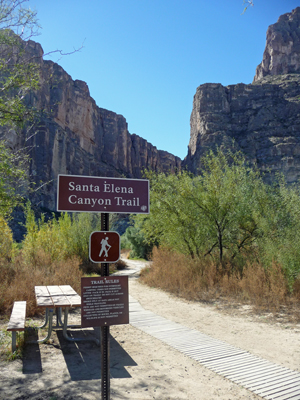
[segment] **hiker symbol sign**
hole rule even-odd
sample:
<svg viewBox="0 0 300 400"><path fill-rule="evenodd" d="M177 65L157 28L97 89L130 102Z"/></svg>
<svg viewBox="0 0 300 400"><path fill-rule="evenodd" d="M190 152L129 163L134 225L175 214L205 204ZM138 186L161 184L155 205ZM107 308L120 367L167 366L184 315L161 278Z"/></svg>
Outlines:
<svg viewBox="0 0 300 400"><path fill-rule="evenodd" d="M95 231L90 235L89 252L89 257L92 262L101 263L109 263L118 261L120 257L120 237L117 232L109 231Z"/></svg>

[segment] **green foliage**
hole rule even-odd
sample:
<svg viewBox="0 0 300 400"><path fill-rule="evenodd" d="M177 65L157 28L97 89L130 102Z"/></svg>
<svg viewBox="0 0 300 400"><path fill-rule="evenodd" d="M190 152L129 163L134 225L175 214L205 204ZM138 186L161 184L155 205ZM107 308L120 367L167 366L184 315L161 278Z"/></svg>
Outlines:
<svg viewBox="0 0 300 400"><path fill-rule="evenodd" d="M27 158L23 156L20 152L13 152L6 146L5 142L0 140L0 215L6 218L9 217L14 207L21 203L22 199L22 187L24 189L27 185L27 181L26 168Z"/></svg>
<svg viewBox="0 0 300 400"><path fill-rule="evenodd" d="M15 129L19 126L23 126L28 121L33 119L37 114L35 108L29 108L25 98L34 90L38 88L39 82L39 67L38 60L32 58L31 52L26 52L27 43L21 40L27 40L37 33L39 27L36 18L36 12L24 7L25 0L0 0L0 125ZM26 169L27 159L22 152L14 152L8 148L4 139L0 139L0 215L5 217L9 216L13 208L19 204L22 197L22 191L26 190L27 182Z"/></svg>
<svg viewBox="0 0 300 400"><path fill-rule="evenodd" d="M30 202L27 202L25 212L26 218L26 222L25 227L26 225L27 234L22 245L23 251L23 255L25 260L30 261L35 257L37 237L38 235L38 226L35 220L35 216L33 211L31 208Z"/></svg>
<svg viewBox="0 0 300 400"><path fill-rule="evenodd" d="M129 226L126 230L121 239L122 247L131 249L130 254L130 258L139 258L148 259L149 253L151 252L152 246L147 243L143 234L141 230L135 226Z"/></svg>
<svg viewBox="0 0 300 400"><path fill-rule="evenodd" d="M225 260L232 260L242 252L251 250L253 242L260 234L259 217L263 210L266 194L266 189L257 171L246 166L244 157L239 153L233 154L229 152L225 155L219 149L215 155L211 151L204 160L204 170L202 175L194 179L194 184L191 192L187 195L201 217L201 224L202 240L205 244L205 255L217 254L220 264Z"/></svg>
<svg viewBox="0 0 300 400"><path fill-rule="evenodd" d="M132 237L140 235L149 246L162 245L189 256L193 259L204 259L208 257L220 268L228 273L237 272L242 276L246 265L252 262L262 262L267 271L274 261L281 266L290 288L300 272L300 193L297 187L287 187L282 179L275 185L266 185L257 170L247 166L244 157L239 153L228 152L226 155L219 150L215 154L211 152L204 158L202 175L194 177L186 172L181 172L176 175L149 172L147 176L150 180L150 193L151 213L147 215L138 215L134 217L134 226L136 230L131 229Z"/></svg>
<svg viewBox="0 0 300 400"><path fill-rule="evenodd" d="M64 260L73 256L78 256L83 263L87 263L89 259L89 238L92 231L100 230L101 219L97 214L85 213L81 213L71 216L66 213L62 214L58 219L53 218L46 223L43 216L37 223L29 202L26 206L26 225L27 233L23 242L22 251L24 259L28 263L32 263L41 251L48 255L51 261L57 261Z"/></svg>
<svg viewBox="0 0 300 400"><path fill-rule="evenodd" d="M259 234L258 218L263 197L265 196L264 186L257 172L245 166L245 161L242 155L228 153L226 156L219 150L216 155L209 153L204 160L204 169L201 176L194 177L185 172L174 175L156 174L152 173L148 174L151 182L151 214L147 217L135 217L136 224L142 231L145 236L145 240L150 244L161 243L192 257L204 257L209 255L223 264L224 260L235 259L242 251L251 249L254 240Z"/></svg>
<svg viewBox="0 0 300 400"><path fill-rule="evenodd" d="M278 186L270 189L267 207L268 211L261 220L265 233L258 242L258 246L261 258L266 266L270 265L272 260L276 261L280 265L281 265L286 277L288 285L291 288L294 282L300 275L300 191L298 186L287 186L285 182L281 179Z"/></svg>
<svg viewBox="0 0 300 400"><path fill-rule="evenodd" d="M186 193L191 191L193 179L189 174L184 172L177 175L166 175L162 173L158 174L151 172L146 174L150 181L150 189L151 212L148 216L142 215L138 215L134 218L136 227L141 230L147 243L152 246L163 243L175 249L180 252L193 256L199 253L199 245L196 215L195 209L191 207L186 198Z"/></svg>
<svg viewBox="0 0 300 400"><path fill-rule="evenodd" d="M100 214L84 213L77 213L72 216L72 224L71 229L68 234L69 242L67 243L69 252L73 255L77 255L85 263L87 263L89 259L89 240L90 234L94 231L101 231L101 223Z"/></svg>
<svg viewBox="0 0 300 400"><path fill-rule="evenodd" d="M6 259L10 259L12 255L13 247L13 241L12 232L4 218L0 216L0 258L1 260Z"/></svg>
<svg viewBox="0 0 300 400"><path fill-rule="evenodd" d="M131 244L126 234L126 230L125 233L120 237L121 245L121 249L125 249L127 250L131 248Z"/></svg>
<svg viewBox="0 0 300 400"><path fill-rule="evenodd" d="M36 12L24 7L25 0L0 0L0 125L22 125L36 114L35 109L29 109L24 100L26 96L33 90L38 88L39 82L39 65L30 53L25 51L27 44L22 41L27 40L37 34L39 27L36 17Z"/></svg>

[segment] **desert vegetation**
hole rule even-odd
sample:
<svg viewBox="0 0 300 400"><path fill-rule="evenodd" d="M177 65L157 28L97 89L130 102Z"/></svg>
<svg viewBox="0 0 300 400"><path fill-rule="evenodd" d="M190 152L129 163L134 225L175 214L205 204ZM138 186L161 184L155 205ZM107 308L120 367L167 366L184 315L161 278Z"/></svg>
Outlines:
<svg viewBox="0 0 300 400"><path fill-rule="evenodd" d="M243 156L239 153L224 153L219 150L215 153L209 153L203 162L203 173L197 177L185 172L167 174L147 172L151 189L150 197L151 205L150 215L140 214L132 217L131 222L121 240L123 248L130 249L131 257L149 258L153 261L150 268L144 270L140 279L146 284L161 288L180 296L198 301L212 302L220 298L230 302L243 302L271 311L286 307L295 308L300 302L300 208L299 187L288 186L280 176L274 184L267 184L254 168L247 166ZM93 273L100 274L100 266L89 261L89 237L92 231L101 230L100 215L87 213L62 214L46 221L44 217L37 219L29 202L25 207L27 232L22 243L14 243L11 231L4 216L0 217L1 231L0 263L1 271L1 293L0 313L7 314L16 300L27 300L29 316L35 314L34 286L48 284L70 284L80 293L80 276ZM299 313L293 313L299 319Z"/></svg>
<svg viewBox="0 0 300 400"><path fill-rule="evenodd" d="M143 273L142 280L150 285L159 287L190 299L206 301L226 296L269 309L278 309L283 305L300 303L300 199L298 186L288 186L279 175L277 181L271 184L266 183L256 169L247 165L242 154L218 151L216 153L210 152L203 161L203 169L201 175L193 176L186 172L181 172L175 175L149 172L145 174L151 181L151 211L149 215L138 215L133 218L133 227L125 235L130 239L133 228L140 239L131 242L134 250L147 250L154 263L152 267ZM149 253L149 248L154 249Z"/></svg>
<svg viewBox="0 0 300 400"><path fill-rule="evenodd" d="M130 248L132 257L153 259L152 267L142 272L142 280L146 283L192 299L206 301L224 296L272 309L300 303L300 208L299 185L288 186L280 175L273 184L268 184L254 167L247 165L242 154L218 151L207 154L202 163L201 175L194 176L184 170L175 174L156 173L149 171L144 174L150 181L151 211L149 215L141 214L133 217L131 225L122 237L122 246ZM69 283L79 292L80 278L85 273L99 273L99 267L90 264L88 257L88 237L93 230L100 230L99 216L90 214L62 214L47 221L43 217L37 220L28 202L26 206L26 234L22 243L15 244L8 223L14 209L22 204L24 195L30 193L30 180L27 174L28 159L24 150L17 151L10 147L2 133L0 140L0 313L7 314L16 300L27 300L29 316L35 314L34 285ZM39 87L39 72L36 64L26 57L20 39L30 39L38 29L35 12L23 7L24 0L13 1L5 0L0 2L1 47L0 56L1 75L0 124L18 133L18 128L30 128L33 120L42 110L29 109L23 99Z"/></svg>
<svg viewBox="0 0 300 400"><path fill-rule="evenodd" d="M46 222L43 216L39 219L36 218L30 204L26 204L26 235L21 243L14 243L12 232L4 218L0 216L0 270L1 274L0 295L0 314L9 315L14 301L21 300L27 300L27 317L37 314L34 292L34 285L60 285L67 284L72 286L80 294L81 277L90 274L101 274L101 265L90 262L89 257L89 238L92 231L101 230L100 217L96 214L87 213L70 215L66 213L57 218L54 217ZM112 265L112 268L123 268L116 266Z"/></svg>

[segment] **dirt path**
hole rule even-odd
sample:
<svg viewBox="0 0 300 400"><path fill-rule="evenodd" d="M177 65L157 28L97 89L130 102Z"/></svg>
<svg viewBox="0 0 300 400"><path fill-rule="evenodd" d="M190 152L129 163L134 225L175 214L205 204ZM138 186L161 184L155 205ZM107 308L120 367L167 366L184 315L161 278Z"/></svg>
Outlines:
<svg viewBox="0 0 300 400"><path fill-rule="evenodd" d="M161 400L176 399L201 400L225 399L223 400L259 399L259 397L203 367L198 363L154 338L128 325L111 326L111 399L138 400L156 399ZM27 399L42 400L101 399L100 349L92 342L79 342L75 343L65 342L60 331L52 334L52 343L44 345L27 345L24 360L17 360L8 363L2 361L0 367L0 399L6 400ZM227 315L214 307L180 300L159 290L149 288L139 283L135 276L139 267L133 264L130 269L129 289L130 295L140 302L143 307L169 319L207 334L249 351L254 354L294 370L300 371L300 325L269 324L247 314L243 314L243 309L235 314ZM70 320L80 322L80 314L73 313ZM95 335L94 329L84 331L86 335ZM83 331L74 331L73 336L81 336Z"/></svg>

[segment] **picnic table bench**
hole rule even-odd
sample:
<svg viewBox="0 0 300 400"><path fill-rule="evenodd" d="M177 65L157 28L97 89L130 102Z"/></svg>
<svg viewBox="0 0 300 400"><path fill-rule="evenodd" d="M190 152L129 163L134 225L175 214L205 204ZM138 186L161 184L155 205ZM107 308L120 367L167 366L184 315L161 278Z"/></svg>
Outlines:
<svg viewBox="0 0 300 400"><path fill-rule="evenodd" d="M66 340L73 341L94 340L99 345L100 343L98 339L94 338L71 338L67 332L67 328L81 328L81 325L68 325L68 315L70 307L81 307L81 296L77 294L75 290L69 285L53 285L49 286L35 286L35 294L37 307L46 309L45 323L40 328L46 327L48 323L48 333L46 337L35 342L36 343L43 343L49 340L53 329L53 314L55 310L56 316L57 328L63 328L63 335ZM64 308L64 322L61 321L62 308Z"/></svg>
<svg viewBox="0 0 300 400"><path fill-rule="evenodd" d="M56 312L56 328L62 328L64 338L69 341L74 341L93 340L100 346L100 341L96 338L73 338L68 335L67 330L69 328L81 328L81 325L68 325L68 315L70 307L81 307L81 296L77 294L75 290L69 285L52 285L50 286L35 286L35 294L37 306L38 308L45 309L45 322L37 329L44 328L48 325L48 332L46 336L40 340L30 341L26 343L42 343L46 342L50 339L53 329L53 313ZM26 309L26 301L15 301L14 304L7 330L12 332L12 352L16 351L16 332L21 331L25 331ZM62 314L62 308L64 308L64 316L63 323L61 318Z"/></svg>
<svg viewBox="0 0 300 400"><path fill-rule="evenodd" d="M13 353L16 349L16 333L19 331L25 331L26 308L26 301L15 301L13 307L10 319L8 324L7 331L11 331L12 333L12 351Z"/></svg>

